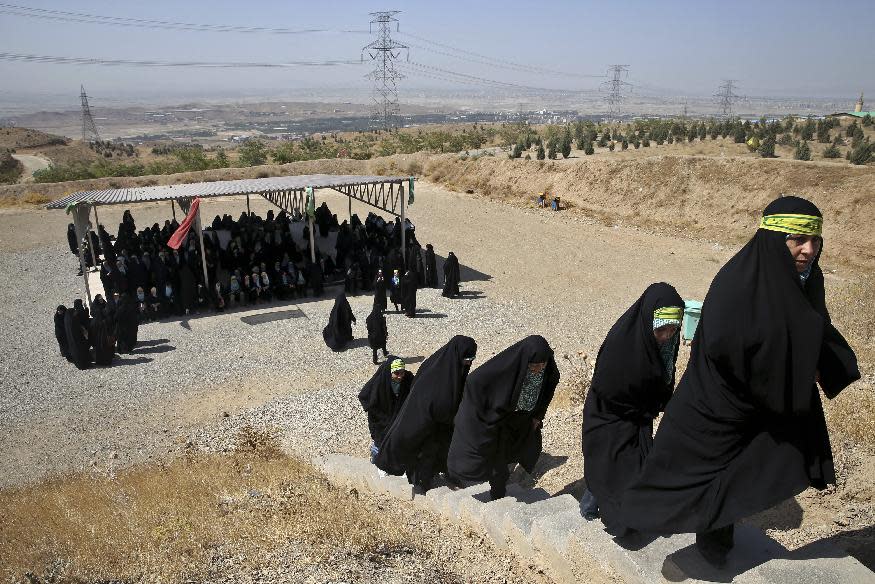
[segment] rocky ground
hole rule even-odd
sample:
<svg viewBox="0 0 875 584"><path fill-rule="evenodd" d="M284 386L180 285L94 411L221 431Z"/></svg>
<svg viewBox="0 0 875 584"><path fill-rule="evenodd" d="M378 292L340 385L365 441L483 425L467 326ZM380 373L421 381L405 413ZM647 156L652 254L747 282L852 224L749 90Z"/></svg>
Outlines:
<svg viewBox="0 0 875 584"><path fill-rule="evenodd" d="M105 471L191 449L220 450L227 448L237 429L245 425L277 429L288 449L309 454L336 452L367 455L368 428L355 395L373 371L363 323L372 301L366 294L349 299L358 320L351 349L333 354L320 339L332 302L329 296L221 314L210 314L143 325L136 351L117 360L112 367L78 371L59 356L50 321L54 308L84 294L64 237L67 218L61 211L0 210L0 263L4 334L0 339L0 452L0 487L23 485L64 471L90 470ZM651 281L665 280L675 285L684 298L702 299L713 276L734 250L693 238L657 236L630 228L604 226L575 215L511 207L425 184L417 186L417 202L409 209L421 243L432 242L441 257L453 250L462 261L465 299L447 300L436 290L422 290L417 301L422 312L416 320L389 313L389 350L404 357L412 369L456 333L472 336L480 344L475 365L528 334L543 334L554 346L563 380L556 403L545 421L545 453L535 477L520 477L552 492L579 492L582 469L580 454L580 387L606 330ZM809 492L756 520L783 544L795 546L840 533L871 550L873 455L868 448L834 438L842 479L840 487L821 496ZM302 316L252 325L240 320L245 315L298 308ZM171 212L167 204L133 208L138 225L164 220ZM239 214L246 204L240 199L204 203L202 212ZM123 209L101 208L101 222L117 226ZM321 194L337 212L346 208L346 197ZM839 272L830 275L830 286L840 286L854 276ZM380 571L355 580L387 580ZM253 201L253 210L264 215L268 203ZM364 217L368 208L356 206L352 210Z"/></svg>

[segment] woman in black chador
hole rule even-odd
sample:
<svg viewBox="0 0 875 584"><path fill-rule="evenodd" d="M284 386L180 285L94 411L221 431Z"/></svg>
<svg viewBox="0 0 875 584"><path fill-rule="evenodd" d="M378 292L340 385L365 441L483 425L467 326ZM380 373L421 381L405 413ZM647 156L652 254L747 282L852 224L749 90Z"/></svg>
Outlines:
<svg viewBox="0 0 875 584"><path fill-rule="evenodd" d="M384 357L388 357L388 353L386 349L388 334L385 316L376 299L375 299L371 312L366 319L366 325L369 345L373 352L373 363L378 365L377 354L378 349L382 350Z"/></svg>
<svg viewBox="0 0 875 584"><path fill-rule="evenodd" d="M335 351L340 351L344 349L349 342L353 339L352 330L352 325L356 320L345 294L342 293L337 296L329 317L329 322L323 330L323 337L328 347Z"/></svg>
<svg viewBox="0 0 875 584"><path fill-rule="evenodd" d="M413 271L408 271L401 280L401 304L406 316L411 318L416 316L417 275Z"/></svg>
<svg viewBox="0 0 875 584"><path fill-rule="evenodd" d="M446 297L452 298L460 295L459 285L460 283L460 269L458 260L453 252L449 252L448 256L443 265L444 279L444 285L442 295Z"/></svg>
<svg viewBox="0 0 875 584"><path fill-rule="evenodd" d="M90 332L91 342L94 349L94 359L96 365L103 366L110 366L114 357L116 346L115 332L112 321L107 315L104 307L98 308L96 306L92 312L91 328Z"/></svg>
<svg viewBox="0 0 875 584"><path fill-rule="evenodd" d="M71 359L65 327L64 321L67 308L63 305L59 305L54 316L54 327L56 339L58 343L61 356L68 360Z"/></svg>
<svg viewBox="0 0 875 584"><path fill-rule="evenodd" d="M459 335L452 339L422 363L415 377L409 397L382 441L374 463L381 469L392 475L400 475L406 472L409 481L422 494L430 488L434 477L439 472L446 472L447 456L453 432L453 420L459 407L465 382L477 349L476 343L472 338Z"/></svg>
<svg viewBox="0 0 875 584"><path fill-rule="evenodd" d="M734 522L766 509L811 487L822 489L836 480L827 428L816 382L830 399L860 376L854 352L832 324L825 304L824 281L818 262L822 244L822 215L815 205L801 198L789 196L775 200L766 207L757 233L717 274L706 297L687 369L666 411L639 479L623 495L620 516L622 524L644 531L664 533L696 532L698 549L709 562L721 566L733 544Z"/></svg>
<svg viewBox="0 0 875 584"><path fill-rule="evenodd" d="M64 325L70 359L79 370L90 368L92 361L91 354L89 349L87 328L83 328L77 308L65 310L64 317Z"/></svg>
<svg viewBox="0 0 875 584"><path fill-rule="evenodd" d="M653 443L653 421L668 403L674 387L675 363L679 346L679 333L684 303L674 288L666 283L657 283L649 286L643 294L619 319L610 330L599 351L591 387L583 409L583 436L584 474L588 489L581 501L581 510L587 519L600 515L607 531L616 536L623 536L627 530L618 522L619 504L623 491L637 477Z"/></svg>
<svg viewBox="0 0 875 584"><path fill-rule="evenodd" d="M426 244L424 271L425 273L425 287L434 288L438 287L438 280L436 264L436 258L432 244Z"/></svg>
<svg viewBox="0 0 875 584"><path fill-rule="evenodd" d="M387 307L387 297L386 293L387 283L384 277L382 270L377 270L377 274L373 284L374 288L374 303L379 307L381 311L385 311Z"/></svg>
<svg viewBox="0 0 875 584"><path fill-rule="evenodd" d="M409 393L413 376L406 368L402 359L390 355L365 385L358 396L363 409L367 413L369 430L372 440L370 451L372 464L379 451L379 446L383 440L385 433L390 426L401 409Z"/></svg>
<svg viewBox="0 0 875 584"><path fill-rule="evenodd" d="M139 322L139 317L137 305L131 297L126 293L121 296L120 303L116 313L116 320L115 324L117 349L119 353L131 353L136 346Z"/></svg>
<svg viewBox="0 0 875 584"><path fill-rule="evenodd" d="M492 500L504 497L509 473L508 465L517 462L531 473L541 453L541 428L544 416L551 401L560 376L550 346L543 337L535 335L527 337L493 357L468 376L461 404L454 420L455 426L447 460L448 476L458 484L470 484L489 480Z"/></svg>

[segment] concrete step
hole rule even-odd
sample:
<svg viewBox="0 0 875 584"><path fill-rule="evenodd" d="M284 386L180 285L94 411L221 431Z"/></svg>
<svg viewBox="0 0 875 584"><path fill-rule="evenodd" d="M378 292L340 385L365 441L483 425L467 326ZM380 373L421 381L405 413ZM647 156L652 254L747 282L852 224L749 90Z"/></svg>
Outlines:
<svg viewBox="0 0 875 584"><path fill-rule="evenodd" d="M462 502L474 501L478 502L489 499L489 483L482 483L473 486L456 490L449 493L440 499L440 513L453 520L457 520L460 518Z"/></svg>
<svg viewBox="0 0 875 584"><path fill-rule="evenodd" d="M505 515L502 527L502 531L510 546L517 554L527 558L534 558L535 552L530 535L533 522L540 516L549 516L561 512L575 511L579 514L579 503L573 496L566 494L530 503L521 502L511 507Z"/></svg>
<svg viewBox="0 0 875 584"><path fill-rule="evenodd" d="M508 486L507 494L504 498L489 502L484 505L480 517L480 526L499 548L505 549L508 547L505 533L504 522L507 514L523 507L549 498L549 494L541 488L526 490L517 486L513 489Z"/></svg>

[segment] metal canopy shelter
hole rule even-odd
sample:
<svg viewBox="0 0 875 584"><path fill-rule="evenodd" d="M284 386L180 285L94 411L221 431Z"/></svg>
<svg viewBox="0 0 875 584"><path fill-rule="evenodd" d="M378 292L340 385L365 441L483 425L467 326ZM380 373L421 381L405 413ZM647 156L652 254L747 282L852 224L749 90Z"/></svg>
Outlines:
<svg viewBox="0 0 875 584"><path fill-rule="evenodd" d="M87 226L90 210L94 209L95 221L98 225L97 206L170 201L175 214L174 201L187 213L192 200L197 196L202 199L245 195L248 199L250 195L260 195L276 206L290 213L294 211L306 216L307 194L312 189L315 207L315 190L329 188L349 197L350 216L353 199L400 218L402 227L401 240L403 253L406 257L405 234L405 183L412 187L414 177L390 176L332 175L318 174L169 185L85 191L77 192L47 204L47 209L64 209L75 203L74 219L79 242L87 235ZM204 281L209 289L199 208L196 225L201 247ZM89 306L91 301L82 245L79 245L79 255ZM314 217L309 217L311 260L315 262Z"/></svg>

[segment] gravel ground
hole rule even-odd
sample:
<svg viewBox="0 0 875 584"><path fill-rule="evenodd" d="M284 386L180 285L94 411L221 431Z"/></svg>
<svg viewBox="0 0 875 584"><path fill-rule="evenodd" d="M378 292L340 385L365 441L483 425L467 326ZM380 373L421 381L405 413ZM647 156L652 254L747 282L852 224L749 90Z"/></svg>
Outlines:
<svg viewBox="0 0 875 584"><path fill-rule="evenodd" d="M3 210L0 214L0 270L8 276L0 286L6 334L0 338L2 380L0 402L0 486L22 485L61 472L89 469L104 472L123 465L164 457L189 448L224 449L241 425L277 428L289 449L310 454L337 452L366 456L368 440L366 421L355 396L373 371L363 323L372 303L366 294L349 299L358 320L352 349L333 354L320 339L332 302L331 298L262 306L252 310L148 324L140 328L138 349L109 367L80 372L59 356L50 321L54 307L83 294L63 236L67 218L60 212ZM611 324L652 280L673 282L684 298L702 298L716 270L734 251L706 241L652 235L632 229L598 225L571 215L517 209L421 183L411 212L421 243L432 242L441 257L454 250L463 265L463 290L473 293L472 299L447 300L436 289L419 292L420 319L388 314L389 350L406 358L413 368L456 333L475 337L480 347L475 365L528 334L541 333L552 343L563 378L562 392L570 396ZM798 497L799 522L779 524L780 509L760 521L780 541L793 547L842 532L862 533L863 544L872 547L873 502L869 488ZM536 474L537 484L551 491L579 493L582 468L580 453L580 404L566 398L564 407L551 408L545 423L545 455ZM871 485L873 453L837 443L848 485ZM305 317L251 325L240 322L243 315L299 307ZM133 210L139 224L162 220L169 214L168 206L146 205ZM206 202L204 215L245 210L245 201ZM116 226L123 209L100 209L101 221ZM346 197L326 197L333 209L346 209ZM252 209L263 215L269 206L259 200ZM368 208L353 206L363 218Z"/></svg>

